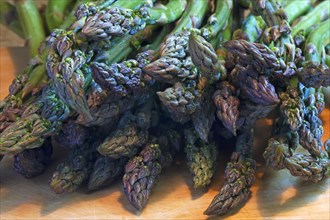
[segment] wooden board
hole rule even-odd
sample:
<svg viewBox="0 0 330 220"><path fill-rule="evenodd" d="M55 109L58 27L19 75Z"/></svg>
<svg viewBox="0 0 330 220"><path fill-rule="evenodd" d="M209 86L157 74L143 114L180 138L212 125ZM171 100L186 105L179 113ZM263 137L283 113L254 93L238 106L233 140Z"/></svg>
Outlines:
<svg viewBox="0 0 330 220"><path fill-rule="evenodd" d="M87 192L85 186L73 194L57 195L50 191L47 182L57 163L63 159L61 152L56 150L51 165L43 175L32 179L25 179L16 173L12 167L12 157L8 156L4 158L0 165L0 219L128 219L206 219L203 213L218 191L223 182L223 171L229 156L224 149L219 160L218 170L208 190L193 190L191 177L184 163L179 160L162 174L159 183L153 191L147 207L140 213L130 206L123 192L120 179L110 187L93 193ZM262 151L270 134L270 120L264 120L259 122L256 128L256 150L255 154L258 159L257 179L252 188L252 195L246 205L239 210L227 215L227 219L330 219L330 179L317 184L302 181L293 177L286 171L274 171L266 167L261 156ZM14 76L15 66L7 49L0 49L1 59L0 57L1 100L5 97L9 85ZM325 133L323 140L329 138L330 124L329 116L330 112L329 107L321 114L324 122Z"/></svg>

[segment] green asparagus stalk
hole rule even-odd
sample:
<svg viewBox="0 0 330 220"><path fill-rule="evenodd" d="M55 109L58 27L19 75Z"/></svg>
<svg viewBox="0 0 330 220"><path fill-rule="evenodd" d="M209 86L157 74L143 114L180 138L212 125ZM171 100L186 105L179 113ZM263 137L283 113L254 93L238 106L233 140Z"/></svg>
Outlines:
<svg viewBox="0 0 330 220"><path fill-rule="evenodd" d="M322 53L324 49L325 46L330 43L330 20L328 19L320 24L314 31L309 34L307 39L305 43L305 50L304 52L306 61L310 61L318 63L324 63L324 61L322 61Z"/></svg>
<svg viewBox="0 0 330 220"><path fill-rule="evenodd" d="M150 9L149 13L151 18L150 24L156 23L161 24L167 24L172 22L178 19L181 15L185 9L187 5L187 1L185 0L169 0L169 1L165 6L165 7L158 8L154 8Z"/></svg>
<svg viewBox="0 0 330 220"><path fill-rule="evenodd" d="M113 46L108 49L110 50L103 51L96 55L93 59L93 61L100 62L104 62L108 64L116 63L120 62L125 58L132 52L135 50L139 49L140 46L145 39L152 35L153 31L157 28L157 25L148 25L148 26L134 35L128 35L124 36L116 41L116 42Z"/></svg>
<svg viewBox="0 0 330 220"><path fill-rule="evenodd" d="M24 38L24 36L23 29L19 20L17 12L15 6L5 1L1 1L0 4L0 23L4 25L10 29L12 31L19 36L19 37Z"/></svg>
<svg viewBox="0 0 330 220"><path fill-rule="evenodd" d="M157 32L155 33L158 35L154 37L156 38L153 38L151 43L142 48L144 50L142 51L151 50L158 51L161 43L163 43L162 42L170 32L170 29L168 25L161 28L163 29L159 32L161 33Z"/></svg>
<svg viewBox="0 0 330 220"><path fill-rule="evenodd" d="M45 15L48 30L52 30L56 28L60 27L64 20L69 7L73 4L74 0L49 0L46 8Z"/></svg>
<svg viewBox="0 0 330 220"><path fill-rule="evenodd" d="M188 3L184 13L183 13L176 26L172 32L173 33L181 32L183 29L198 28L201 24L203 20L204 16L208 10L208 5L206 2L198 0L192 0L188 2Z"/></svg>
<svg viewBox="0 0 330 220"><path fill-rule="evenodd" d="M326 54L325 56L325 60L324 61L325 65L330 66L330 55Z"/></svg>
<svg viewBox="0 0 330 220"><path fill-rule="evenodd" d="M15 0L15 4L19 19L24 32L25 38L26 39L29 46L30 54L32 56L34 56L38 54L38 50L39 46L41 43L45 38L45 31L43 25L42 19L35 2L34 0Z"/></svg>
<svg viewBox="0 0 330 220"><path fill-rule="evenodd" d="M128 9L135 10L139 8L144 4L151 2L147 0L132 0L128 1L124 0L116 0L114 3L114 0L101 0L103 1L107 4L109 4L110 1L113 7L119 7Z"/></svg>
<svg viewBox="0 0 330 220"><path fill-rule="evenodd" d="M296 19L312 8L312 4L313 4L317 1L315 0L292 0L287 2L289 3L284 6L285 5L282 5L284 10L286 13L288 18L288 22L291 23Z"/></svg>
<svg viewBox="0 0 330 220"><path fill-rule="evenodd" d="M211 15L208 19L208 21L206 25L202 28L201 29L201 36L202 36L207 40L209 40L215 38L219 31L223 31L226 26L228 23L229 18L232 12L233 6L233 1L231 0L217 0L216 3L216 8L214 14Z"/></svg>
<svg viewBox="0 0 330 220"><path fill-rule="evenodd" d="M306 15L296 24L292 27L292 36L295 37L302 31L304 32L303 36L307 36L309 34L311 27L325 20L329 17L330 13L330 5L328 1L323 1L325 2L322 2L318 5Z"/></svg>

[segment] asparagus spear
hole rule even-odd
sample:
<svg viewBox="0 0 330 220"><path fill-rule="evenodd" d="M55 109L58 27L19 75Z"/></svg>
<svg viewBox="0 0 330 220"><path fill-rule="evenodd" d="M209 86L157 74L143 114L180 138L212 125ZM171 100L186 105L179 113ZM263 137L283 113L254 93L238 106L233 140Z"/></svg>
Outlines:
<svg viewBox="0 0 330 220"><path fill-rule="evenodd" d="M330 20L328 19L320 24L313 32L309 34L307 40L306 38L305 46L305 50L304 52L306 61L310 61L318 63L323 63L322 58L322 53L324 49L323 49L326 45L330 43L330 35L329 24Z"/></svg>
<svg viewBox="0 0 330 220"><path fill-rule="evenodd" d="M31 60L31 64L27 67L25 71L18 75L10 87L10 92L9 96L5 99L5 103L0 106L1 111L1 115L7 115L6 109L12 109L5 106L10 104L11 96L15 95L17 99L25 99L21 100L28 105L31 101L26 101L30 99L34 100L37 98L35 96L30 98L31 92L35 91L36 92L40 91L45 85L48 81L48 78L45 72L44 64L46 62L49 50L47 43L54 44L54 39L59 36L59 33L63 33L60 31L54 31L41 45L40 54ZM123 6L127 3L128 6L133 7L139 6L145 1L142 0L138 1L129 1L131 2L123 1L119 1L122 3L117 2L119 6ZM76 19L74 13L65 21L70 23L70 24L74 23ZM72 26L67 29L70 31L78 25L73 25L63 24L63 27ZM107 0L102 4L108 6L113 1ZM77 12L82 10L79 9L86 4L82 4L77 10ZM15 118L19 118L20 114L16 114Z"/></svg>
<svg viewBox="0 0 330 220"><path fill-rule="evenodd" d="M231 161L227 164L225 172L225 177L226 181L220 192L216 195L204 214L209 215L223 215L227 213L231 210L236 208L247 200L251 192L250 189L251 186L255 180L255 175L256 163L251 157L253 141L253 134L251 130L238 136L238 138L236 141L236 152L233 153L231 157Z"/></svg>
<svg viewBox="0 0 330 220"><path fill-rule="evenodd" d="M97 149L100 154L107 156L113 159L117 159L124 156L127 157L131 157L135 155L138 151L139 147L140 147L146 143L148 139L148 132L144 130L137 127L136 123L130 123L120 126L106 138L103 142ZM126 120L124 115L121 120Z"/></svg>
<svg viewBox="0 0 330 220"><path fill-rule="evenodd" d="M294 100L292 104L283 104L286 109L290 109L290 105L294 110L302 112L300 119L300 127L294 131L287 122L287 118L280 118L279 123L275 124L278 128L274 130L274 136L269 140L268 145L264 153L267 164L277 170L284 169L284 168L288 169L293 176L298 176L305 180L317 182L327 177L329 166L329 156L326 151L322 149L322 145L321 138L323 134L322 121L318 118L318 114L322 111L323 107L322 100L322 96L317 95L314 88L306 88L300 85L299 87L293 83L291 86L296 86L294 91L298 99ZM311 155L301 154L294 154L294 150L298 147L298 143L308 151ZM293 120L294 115L290 115L291 119ZM297 104L302 107L297 108ZM289 87L288 92L292 91Z"/></svg>
<svg viewBox="0 0 330 220"><path fill-rule="evenodd" d="M62 122L67 119L70 113L69 109L59 98L52 87L49 87L44 90L41 98L27 107L22 114L22 118L8 126L0 135L0 154L16 154L26 149L38 148L42 145L46 137L52 135L58 131Z"/></svg>
<svg viewBox="0 0 330 220"><path fill-rule="evenodd" d="M149 199L152 190L157 183L160 174L165 166L171 158L164 160L164 152L160 148L159 144L147 144L140 153L139 156L134 157L126 164L125 169L125 174L123 178L124 191L130 202L135 208L141 211L146 205Z"/></svg>
<svg viewBox="0 0 330 220"><path fill-rule="evenodd" d="M39 46L44 39L45 37L45 30L44 30L41 16L38 10L34 0L15 0L15 4L19 19L24 32L25 38L27 40L29 47L31 57L32 56L34 56L38 54L38 50Z"/></svg>
<svg viewBox="0 0 330 220"><path fill-rule="evenodd" d="M317 182L321 180L327 176L329 160L326 156L319 159L316 159L311 156L307 155L299 154L292 155L290 151L289 145L289 141L287 137L282 135L274 137L269 140L268 145L263 155L266 160L268 166L270 166L277 170L283 169L284 168L288 169L293 176L301 177L303 180L307 180Z"/></svg>
<svg viewBox="0 0 330 220"><path fill-rule="evenodd" d="M14 162L13 166L16 171L26 178L31 178L36 176L39 175L45 171L46 167L49 163L52 155L52 149L51 140L47 139L43 145L40 148L30 149L25 150L19 153L14 156Z"/></svg>
<svg viewBox="0 0 330 220"><path fill-rule="evenodd" d="M185 129L185 134L186 144L185 149L187 164L189 169L193 176L194 188L205 187L211 183L211 180L215 171L215 168L217 156L217 149L215 144L213 143L208 144L198 138L196 134L193 130Z"/></svg>
<svg viewBox="0 0 330 220"><path fill-rule="evenodd" d="M98 157L94 164L93 169L90 175L88 185L88 189L91 190L96 190L106 186L112 183L116 178L124 173L125 164L127 163L128 158L123 157L116 160L105 156L99 155L98 156Z"/></svg>
<svg viewBox="0 0 330 220"><path fill-rule="evenodd" d="M294 0L290 1L287 1L289 2L285 5L282 5L285 12L288 18L288 21L290 24L296 19L311 9L312 9L312 5L317 1L315 0L302 0L304 1L298 0Z"/></svg>
<svg viewBox="0 0 330 220"><path fill-rule="evenodd" d="M69 7L73 4L74 0L67 0L63 1L53 0L49 0L46 8L45 15L48 30L52 30L59 27L63 22L65 18Z"/></svg>
<svg viewBox="0 0 330 220"><path fill-rule="evenodd" d="M264 29L266 28L266 24L262 17L260 16L256 16L251 13L244 20L241 28L236 30L234 33L234 39L243 39L252 42L258 41L262 34ZM306 12L311 8L311 3L315 2L315 0L303 0L305 1L298 0L294 0L292 1L279 1L281 4L286 15L288 19L288 22L291 23L297 18L302 15Z"/></svg>
<svg viewBox="0 0 330 220"><path fill-rule="evenodd" d="M96 155L94 146L87 142L80 146L78 146L71 150L65 162L59 164L49 180L49 183L51 190L58 194L74 192L82 183L82 182L88 178L92 170Z"/></svg>
<svg viewBox="0 0 330 220"><path fill-rule="evenodd" d="M239 107L240 101L238 97L238 90L232 85L228 82L226 81L219 84L218 88L219 89L214 92L213 97L214 102L217 108L217 115L218 119L222 122L226 129L228 129L235 137L236 135L237 126L237 122L239 115Z"/></svg>
<svg viewBox="0 0 330 220"><path fill-rule="evenodd" d="M283 115L287 124L289 125L291 130L293 131L297 131L300 127L302 125L302 121L304 116L304 109L305 107L303 101L300 96L297 88L294 88L288 87L287 91L283 93L280 94L281 104L280 108Z"/></svg>
<svg viewBox="0 0 330 220"><path fill-rule="evenodd" d="M288 19L286 15L284 10L273 0L269 0L263 1L253 1L253 8L257 14L262 16L266 23L269 28L265 30L263 39L266 44L273 42L275 47L278 52L278 56L282 58L286 63L290 65L294 65L295 44L294 43L291 34L290 26L288 22Z"/></svg>
<svg viewBox="0 0 330 220"><path fill-rule="evenodd" d="M330 70L327 66L320 64L315 64L311 62L307 62L303 68L298 69L297 73L298 77L302 84L303 84L308 87L314 87L318 88L322 86L326 87L330 86Z"/></svg>
<svg viewBox="0 0 330 220"><path fill-rule="evenodd" d="M329 17L330 11L330 6L328 2L324 1L319 4L305 16L301 19L300 18L299 22L292 27L292 36L295 37L297 36L299 32L303 31L306 37L309 33L312 26L317 24L325 20Z"/></svg>
<svg viewBox="0 0 330 220"><path fill-rule="evenodd" d="M201 24L206 13L208 9L208 4L205 2L197 0L192 0L188 2L185 12L182 15L180 19L178 20L177 24L173 30L172 33L180 32L184 29L198 28Z"/></svg>
<svg viewBox="0 0 330 220"><path fill-rule="evenodd" d="M215 11L208 19L208 21L206 25L202 28L201 29L201 34L205 39L209 41L211 39L215 38L217 34L219 31L223 31L226 26L227 24L228 26L228 20L230 15L233 8L233 1L231 0L217 0L216 2L216 6Z"/></svg>

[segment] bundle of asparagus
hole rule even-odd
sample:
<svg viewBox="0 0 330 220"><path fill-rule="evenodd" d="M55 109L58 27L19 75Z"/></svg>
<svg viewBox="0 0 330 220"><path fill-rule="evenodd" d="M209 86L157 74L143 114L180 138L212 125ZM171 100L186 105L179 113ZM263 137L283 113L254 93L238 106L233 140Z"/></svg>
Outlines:
<svg viewBox="0 0 330 220"><path fill-rule="evenodd" d="M325 107L324 96L320 88L330 86L330 71L328 66L329 4L312 0L295 7L296 1L255 0L251 1L216 0L212 1L186 0L153 1L143 0L126 1L122 0L101 0L97 1L50 1L46 11L47 24L52 31L41 43L38 52L24 72L20 73L10 87L8 96L0 103L0 157L15 154L14 169L27 178L38 175L44 171L49 162L54 142L70 149L65 161L58 165L49 181L51 190L57 193L72 193L87 179L89 191L109 186L116 178L123 178L124 192L133 206L140 211L144 208L164 168L170 165L177 153L184 152L195 188L206 187L210 184L215 171L219 148L222 144L219 137L236 139L236 146L225 171L225 183L204 214L209 215L223 215L247 201L255 177L256 163L253 157L253 128L257 120L279 110L272 135L263 155L267 165L277 170L287 168L292 175L316 182L326 178L330 171L329 147L325 150L321 141L323 133L322 122L318 116ZM32 20L27 19L26 5L20 4L16 8L4 2L7 8L0 12L4 22L18 32L23 26L25 36L34 36L31 30ZM76 7L63 24L64 12L69 10L75 2ZM300 147L305 148L309 154L299 154L294 151ZM24 17L21 21L5 19L9 16ZM27 0L22 2L35 8L35 1ZM245 17L244 12L249 9L252 13ZM51 16L59 12L61 16Z"/></svg>

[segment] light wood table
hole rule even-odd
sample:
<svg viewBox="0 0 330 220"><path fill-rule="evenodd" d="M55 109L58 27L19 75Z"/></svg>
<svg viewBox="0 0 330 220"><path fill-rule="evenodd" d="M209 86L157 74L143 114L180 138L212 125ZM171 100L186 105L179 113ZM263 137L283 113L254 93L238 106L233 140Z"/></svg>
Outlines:
<svg viewBox="0 0 330 220"><path fill-rule="evenodd" d="M0 165L0 219L122 219L207 219L203 212L217 193L223 182L223 176L225 164L228 160L229 155L220 155L218 170L213 181L208 190L193 190L191 177L184 163L179 160L168 169L163 172L159 182L153 191L147 207L140 213L130 206L123 192L120 179L110 187L93 193L88 193L84 187L72 194L56 195L49 190L47 183L49 177L59 161L63 160L61 152L56 149L51 165L43 175L32 179L26 179L15 173L12 167L12 157L8 156L4 158ZM239 210L225 217L230 219L330 219L330 194L329 179L317 184L303 182L291 176L286 170L276 172L266 167L261 156L262 150L270 133L270 120L262 120L255 129L256 133L256 155L258 164L257 171L257 179L252 188L252 195L246 205ZM1 55L0 61L1 93L1 99L5 97L9 85L14 76L15 68L7 49L0 49ZM329 107L322 113L325 129L324 140L329 137L329 130L330 124Z"/></svg>

